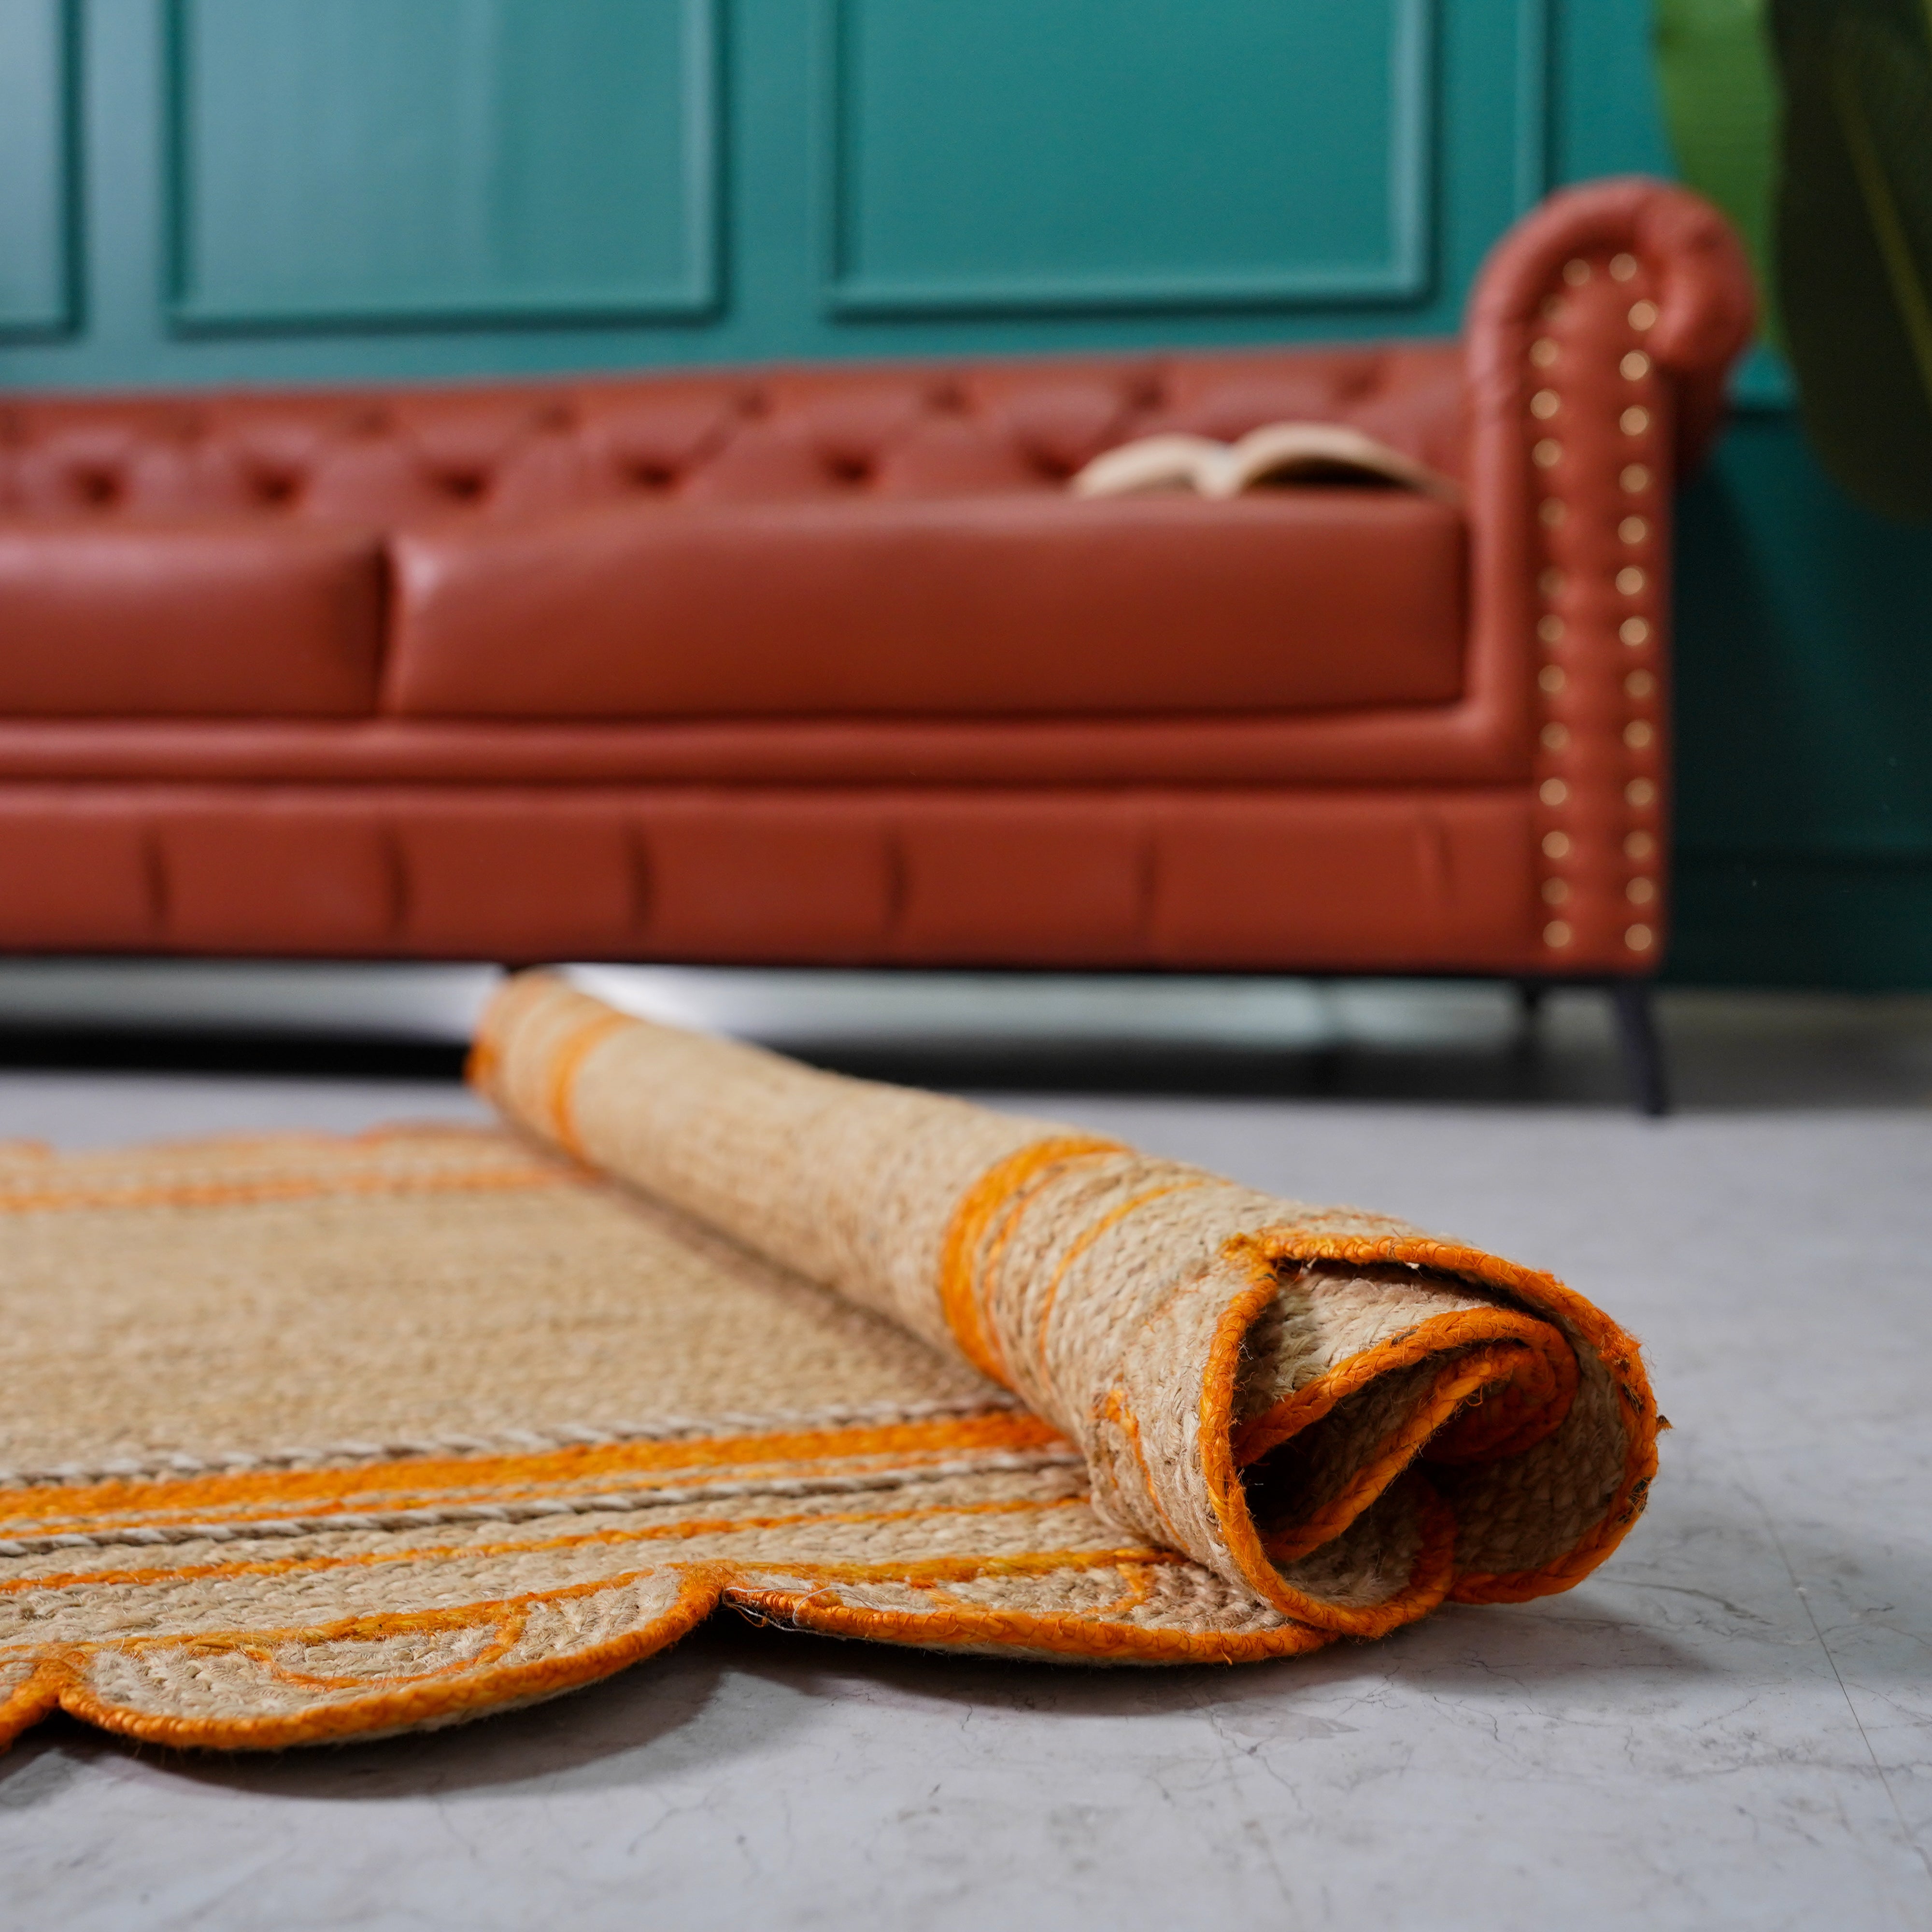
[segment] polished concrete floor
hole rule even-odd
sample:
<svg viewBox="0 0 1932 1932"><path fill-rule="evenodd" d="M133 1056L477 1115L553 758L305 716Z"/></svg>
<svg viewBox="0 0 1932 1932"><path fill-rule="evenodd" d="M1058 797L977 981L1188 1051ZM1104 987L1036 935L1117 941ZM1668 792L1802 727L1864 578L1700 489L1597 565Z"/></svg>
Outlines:
<svg viewBox="0 0 1932 1932"><path fill-rule="evenodd" d="M170 1756L55 1720L0 1758L0 1924L9 1928L1924 1928L1932 1915L1932 1015L1925 1004L1677 997L1666 1010L1683 1112L1655 1124L1626 1110L1602 1017L1582 998L1550 1015L1540 1052L1521 1051L1506 1001L1486 990L1317 989L1315 1015L1112 1016L1090 1030L1017 1018L1024 1000L971 1026L824 1010L840 989L690 980L650 997L877 1070L937 1076L1299 1196L1378 1206L1558 1271L1643 1336L1672 1430L1648 1516L1608 1567L1569 1595L1518 1609L1452 1610L1388 1641L1262 1667L1112 1672L924 1657L723 1622L614 1681L547 1706L435 1736L262 1759ZM273 1126L335 1126L472 1112L453 1083L376 1078L381 1057L254 1043L243 1055L121 1041L130 1072L32 1028L8 1036L0 1131L74 1144Z"/></svg>

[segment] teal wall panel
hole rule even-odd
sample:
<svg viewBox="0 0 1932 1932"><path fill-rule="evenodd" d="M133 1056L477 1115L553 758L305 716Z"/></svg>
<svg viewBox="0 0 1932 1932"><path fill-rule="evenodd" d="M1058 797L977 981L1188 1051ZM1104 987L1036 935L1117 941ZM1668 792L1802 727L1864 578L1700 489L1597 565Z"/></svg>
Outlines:
<svg viewBox="0 0 1932 1932"><path fill-rule="evenodd" d="M1283 6L1279 0L820 0L826 133L820 143L833 310L841 314L1162 310L1414 302L1430 285L1434 202L1434 0L1357 0L1351 6Z"/></svg>
<svg viewBox="0 0 1932 1932"><path fill-rule="evenodd" d="M60 334L78 320L75 224L77 153L72 116L75 15L64 0L0 0L0 337Z"/></svg>
<svg viewBox="0 0 1932 1932"><path fill-rule="evenodd" d="M185 327L228 328L688 315L707 310L716 299L716 46L711 0L176 0L170 11L170 124L173 322Z"/></svg>
<svg viewBox="0 0 1932 1932"><path fill-rule="evenodd" d="M1645 0L0 0L0 386L71 388L425 378L760 360L1032 352L1448 334L1492 241L1552 182L1671 168L1652 79ZM1846 501L1808 454L1778 368L1761 358L1740 390L1746 406L1680 518L1677 976L1700 980L1932 987L1932 532L1890 526Z"/></svg>

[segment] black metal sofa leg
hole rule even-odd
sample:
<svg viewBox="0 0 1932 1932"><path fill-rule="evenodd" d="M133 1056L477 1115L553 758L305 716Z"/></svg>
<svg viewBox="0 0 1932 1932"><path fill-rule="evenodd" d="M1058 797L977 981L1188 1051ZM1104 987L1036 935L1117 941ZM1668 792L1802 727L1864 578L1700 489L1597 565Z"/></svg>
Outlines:
<svg viewBox="0 0 1932 1932"><path fill-rule="evenodd" d="M1647 980L1628 980L1612 982L1609 989L1615 1006L1619 1045L1629 1084L1641 1112L1652 1118L1665 1116L1670 1110L1670 1101L1660 1040L1654 1022L1652 983Z"/></svg>

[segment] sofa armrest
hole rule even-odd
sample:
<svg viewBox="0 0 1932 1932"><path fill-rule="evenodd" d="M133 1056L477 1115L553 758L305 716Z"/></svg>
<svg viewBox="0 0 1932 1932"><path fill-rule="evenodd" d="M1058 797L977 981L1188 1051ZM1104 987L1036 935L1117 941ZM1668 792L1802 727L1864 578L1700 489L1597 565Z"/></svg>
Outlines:
<svg viewBox="0 0 1932 1932"><path fill-rule="evenodd" d="M1721 420L1727 370L1750 338L1755 314L1750 274L1738 240L1714 208L1684 190L1647 179L1623 179L1559 193L1513 230L1492 255L1472 298L1466 341L1471 417L1470 485L1478 645L1528 682L1540 907L1539 962L1553 974L1654 971L1666 937L1670 548L1674 484L1707 447Z"/></svg>

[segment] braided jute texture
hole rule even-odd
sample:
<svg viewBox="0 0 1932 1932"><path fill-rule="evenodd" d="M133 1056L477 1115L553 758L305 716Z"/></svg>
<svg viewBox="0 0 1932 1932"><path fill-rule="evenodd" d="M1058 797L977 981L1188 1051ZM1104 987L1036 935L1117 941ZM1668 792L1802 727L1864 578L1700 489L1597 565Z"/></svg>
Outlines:
<svg viewBox="0 0 1932 1932"><path fill-rule="evenodd" d="M522 1132L406 1128L355 1138L278 1137L71 1156L0 1146L0 1742L56 1707L136 1737L183 1745L268 1748L448 1724L583 1685L663 1647L722 1603L783 1624L923 1646L1100 1662L1246 1661L1392 1628L1443 1600L1519 1598L1566 1587L1603 1559L1636 1516L1653 1463L1656 1418L1632 1342L1548 1279L1358 1214L1298 1208L1059 1127L806 1070L764 1052L628 1020L545 974L509 984L479 1036L474 1073Z"/></svg>

